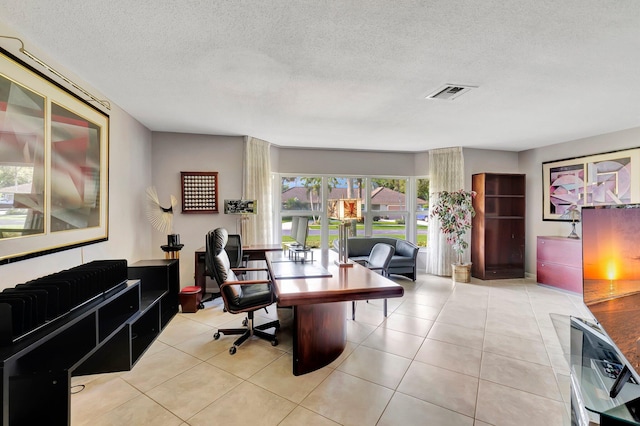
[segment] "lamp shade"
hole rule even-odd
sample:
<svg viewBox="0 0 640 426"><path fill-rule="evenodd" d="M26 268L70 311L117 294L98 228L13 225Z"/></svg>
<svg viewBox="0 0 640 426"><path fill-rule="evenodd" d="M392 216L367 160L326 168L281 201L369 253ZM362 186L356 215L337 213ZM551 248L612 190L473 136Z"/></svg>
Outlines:
<svg viewBox="0 0 640 426"><path fill-rule="evenodd" d="M224 214L257 214L257 200L241 200L224 200Z"/></svg>
<svg viewBox="0 0 640 426"><path fill-rule="evenodd" d="M361 208L361 199L339 199L337 200L332 200L329 204L329 209L328 213L331 218L342 220L361 219L362 215Z"/></svg>
<svg viewBox="0 0 640 426"><path fill-rule="evenodd" d="M578 221L580 220L581 212L579 206L575 204L571 204L570 206L566 208L564 212L560 217L560 219L567 219L573 221Z"/></svg>

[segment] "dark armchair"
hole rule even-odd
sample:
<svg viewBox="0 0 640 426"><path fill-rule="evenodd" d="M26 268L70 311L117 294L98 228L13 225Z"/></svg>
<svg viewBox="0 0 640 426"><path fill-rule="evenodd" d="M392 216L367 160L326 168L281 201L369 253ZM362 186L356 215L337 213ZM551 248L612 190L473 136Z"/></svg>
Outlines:
<svg viewBox="0 0 640 426"><path fill-rule="evenodd" d="M219 339L221 334L230 335L241 335L229 350L232 355L236 353L237 347L253 335L270 341L274 347L278 344L276 333L280 326L278 319L258 326L254 325L254 311L268 307L277 301L272 286L270 271L266 268L231 268L229 257L225 249L228 241L228 234L225 228L217 228L206 235L206 267L212 277L219 285L221 295L226 311L233 314L244 313L248 314L243 322L244 328L230 329L218 329L214 335L214 339ZM267 279L257 280L239 280L236 273L245 273L250 271L263 271L267 273ZM274 328L272 333L265 331Z"/></svg>

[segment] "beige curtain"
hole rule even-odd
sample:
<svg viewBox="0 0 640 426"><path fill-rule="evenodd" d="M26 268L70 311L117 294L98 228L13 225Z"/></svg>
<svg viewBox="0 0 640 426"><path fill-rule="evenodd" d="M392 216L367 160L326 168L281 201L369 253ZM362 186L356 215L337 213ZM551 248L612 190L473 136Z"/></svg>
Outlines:
<svg viewBox="0 0 640 426"><path fill-rule="evenodd" d="M437 201L437 193L441 191L455 191L464 188L464 163L462 147L431 150L429 156L430 206L434 206ZM455 254L440 230L440 224L437 218L429 218L429 229L426 272L434 275L447 276L451 275L451 263L455 261Z"/></svg>
<svg viewBox="0 0 640 426"><path fill-rule="evenodd" d="M246 136L244 143L244 153L243 198L257 200L257 215L247 215L247 219L242 221L243 244L268 244L273 242L272 221L271 165L270 160L270 143L253 137Z"/></svg>

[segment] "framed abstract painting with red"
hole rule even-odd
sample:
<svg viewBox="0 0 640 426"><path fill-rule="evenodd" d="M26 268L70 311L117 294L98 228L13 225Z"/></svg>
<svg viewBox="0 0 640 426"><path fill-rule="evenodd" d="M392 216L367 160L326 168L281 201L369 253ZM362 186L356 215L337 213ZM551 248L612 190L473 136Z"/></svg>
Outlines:
<svg viewBox="0 0 640 426"><path fill-rule="evenodd" d="M108 116L16 59L0 52L0 264L106 240L108 235Z"/></svg>

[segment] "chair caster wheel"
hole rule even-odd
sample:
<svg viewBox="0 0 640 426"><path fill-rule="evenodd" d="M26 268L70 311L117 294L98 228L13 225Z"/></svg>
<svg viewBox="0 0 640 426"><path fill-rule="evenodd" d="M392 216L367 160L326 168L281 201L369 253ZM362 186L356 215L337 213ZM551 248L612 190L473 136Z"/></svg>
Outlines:
<svg viewBox="0 0 640 426"><path fill-rule="evenodd" d="M218 340L219 339L221 335L220 332L216 332L215 334L214 332L213 338L214 336L214 340Z"/></svg>
<svg viewBox="0 0 640 426"><path fill-rule="evenodd" d="M200 303L198 306L199 309L204 309L205 307L203 303Z"/></svg>
<svg viewBox="0 0 640 426"><path fill-rule="evenodd" d="M273 346L277 346L279 342L277 341L279 340L275 339L271 341L271 345Z"/></svg>
<svg viewBox="0 0 640 426"><path fill-rule="evenodd" d="M229 348L229 353L230 355L234 355L236 353L237 349L235 346L233 346Z"/></svg>

